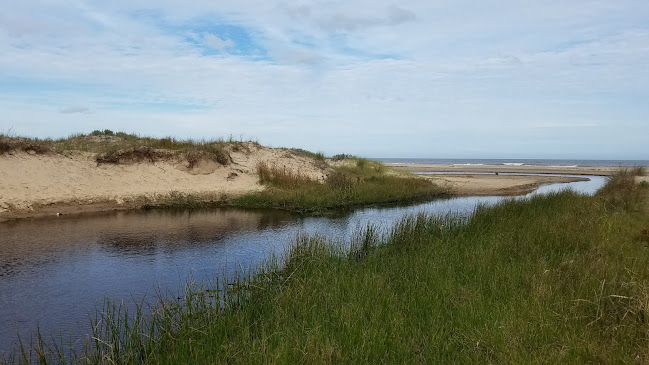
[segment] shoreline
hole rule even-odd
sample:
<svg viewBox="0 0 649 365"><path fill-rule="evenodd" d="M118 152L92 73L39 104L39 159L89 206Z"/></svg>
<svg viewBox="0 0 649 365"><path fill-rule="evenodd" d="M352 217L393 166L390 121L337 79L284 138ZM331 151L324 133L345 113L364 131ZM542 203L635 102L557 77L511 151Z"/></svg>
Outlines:
<svg viewBox="0 0 649 365"><path fill-rule="evenodd" d="M589 181L589 177L563 176L516 175L475 174L467 173L445 174L442 173L433 175L420 175L433 182L448 189L449 194L456 196L522 196L533 192L543 185L567 183L585 181Z"/></svg>
<svg viewBox="0 0 649 365"><path fill-rule="evenodd" d="M430 164L404 164L398 163L387 166L395 171L415 173L447 188L449 193L456 196L520 196L533 192L541 186L549 184L577 182L589 180L587 176L610 176L619 171L620 167L606 166L599 167L555 166L494 165L452 165Z"/></svg>
<svg viewBox="0 0 649 365"><path fill-rule="evenodd" d="M605 167L567 166L528 166L524 165L520 166L514 165L452 165L430 164L408 164L396 163L387 165L387 166L398 171L404 171L413 173L418 172L449 172L472 173L518 173L541 174L578 175L607 176L611 176L621 169L620 167L609 166Z"/></svg>

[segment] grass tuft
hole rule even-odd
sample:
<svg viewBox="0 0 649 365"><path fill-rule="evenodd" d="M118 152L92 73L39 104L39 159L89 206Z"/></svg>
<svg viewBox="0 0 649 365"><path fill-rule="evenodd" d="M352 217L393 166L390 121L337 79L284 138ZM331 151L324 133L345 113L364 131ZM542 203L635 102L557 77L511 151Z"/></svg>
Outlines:
<svg viewBox="0 0 649 365"><path fill-rule="evenodd" d="M29 153L40 154L44 154L53 151L53 148L45 140L46 144L39 141L23 138L16 138L0 135L0 154L8 153L12 151L19 151Z"/></svg>
<svg viewBox="0 0 649 365"><path fill-rule="evenodd" d="M609 177L606 184L596 195L601 196L609 208L634 209L640 209L644 206L642 202L647 184L637 184L636 177L646 175L646 167L633 167L635 168L621 169L615 174Z"/></svg>
<svg viewBox="0 0 649 365"><path fill-rule="evenodd" d="M106 152L97 156L96 161L99 163L113 164L128 163L151 162L152 163L157 161L168 154L164 153L145 146L136 147L125 150L118 150Z"/></svg>
<svg viewBox="0 0 649 365"><path fill-rule="evenodd" d="M306 176L285 167L270 166L266 163L262 162L257 165L257 171L260 183L270 186L283 189L298 189L310 186L318 185L318 182Z"/></svg>
<svg viewBox="0 0 649 365"><path fill-rule="evenodd" d="M337 154L331 157L332 162L333 161L342 161L344 160L353 158L354 156L347 154Z"/></svg>

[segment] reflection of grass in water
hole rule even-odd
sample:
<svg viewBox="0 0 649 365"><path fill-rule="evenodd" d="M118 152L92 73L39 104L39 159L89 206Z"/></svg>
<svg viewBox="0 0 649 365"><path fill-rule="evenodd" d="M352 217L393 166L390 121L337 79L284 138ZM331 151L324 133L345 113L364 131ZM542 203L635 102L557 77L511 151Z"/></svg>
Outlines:
<svg viewBox="0 0 649 365"><path fill-rule="evenodd" d="M519 200L507 200L492 207L479 206L470 218L407 216L389 232L378 232L371 226L355 234L348 250L342 245L330 245L325 237L299 236L285 261L275 260L255 273L230 282L223 280L210 287L190 286L182 299L160 301L150 317L142 314L129 318L116 307L101 313L95 336L84 356L92 362L141 363L472 363L496 362L511 363L646 363L649 359L647 347L649 328L649 280L647 244L643 237L649 215L645 203L649 201L648 188L635 188L629 197L639 204L611 204L610 198L622 193L609 184L595 196L583 196L569 191Z"/></svg>

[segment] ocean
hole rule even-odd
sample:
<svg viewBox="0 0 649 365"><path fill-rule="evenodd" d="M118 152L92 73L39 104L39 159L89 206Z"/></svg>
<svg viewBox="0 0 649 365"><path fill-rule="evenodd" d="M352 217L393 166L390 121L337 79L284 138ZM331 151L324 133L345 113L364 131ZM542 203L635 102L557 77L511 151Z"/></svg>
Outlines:
<svg viewBox="0 0 649 365"><path fill-rule="evenodd" d="M386 164L426 164L449 165L479 166L486 165L535 166L562 167L627 167L644 166L649 167L649 160L581 160L559 159L445 159L423 158L373 158Z"/></svg>

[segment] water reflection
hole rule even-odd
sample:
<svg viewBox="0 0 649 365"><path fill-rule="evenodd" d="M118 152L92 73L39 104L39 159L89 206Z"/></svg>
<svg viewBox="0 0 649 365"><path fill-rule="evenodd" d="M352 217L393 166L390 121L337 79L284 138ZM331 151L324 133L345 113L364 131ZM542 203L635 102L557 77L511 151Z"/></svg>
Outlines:
<svg viewBox="0 0 649 365"><path fill-rule="evenodd" d="M254 211L233 209L132 211L31 220L0 224L0 352L11 350L19 333L27 342L38 324L45 335L74 334L79 337L88 331L88 316L106 297L128 301L152 294L158 284L163 291L176 292L191 273L196 280L209 280L218 275L259 264L272 253L281 254L298 233L316 233L330 237L346 238L369 222L380 227L387 228L404 215L422 212L430 214L469 214L478 203L492 204L503 199L499 197L463 197L407 206L362 209L328 217L302 217L278 211ZM592 177L590 182L548 185L538 191L542 193L570 187L585 193L592 193L605 182L604 178Z"/></svg>

